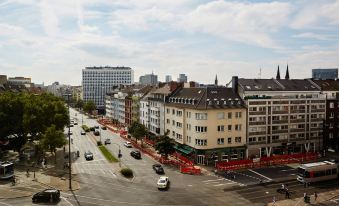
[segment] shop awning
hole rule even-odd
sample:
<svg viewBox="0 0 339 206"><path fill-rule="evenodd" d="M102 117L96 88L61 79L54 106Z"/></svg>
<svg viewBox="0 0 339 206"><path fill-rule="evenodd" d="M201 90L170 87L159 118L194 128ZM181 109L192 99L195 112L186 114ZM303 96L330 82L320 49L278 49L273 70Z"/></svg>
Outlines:
<svg viewBox="0 0 339 206"><path fill-rule="evenodd" d="M175 145L174 148L179 151L187 155L193 152L193 148L190 147L185 145L181 146Z"/></svg>

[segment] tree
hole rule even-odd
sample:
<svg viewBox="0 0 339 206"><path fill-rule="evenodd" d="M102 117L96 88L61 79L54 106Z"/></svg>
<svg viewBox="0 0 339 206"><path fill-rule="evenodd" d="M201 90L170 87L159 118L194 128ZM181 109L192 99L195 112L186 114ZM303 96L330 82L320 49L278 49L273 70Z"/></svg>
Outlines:
<svg viewBox="0 0 339 206"><path fill-rule="evenodd" d="M55 155L55 164L56 162L56 149L64 146L67 142L64 135L62 130L57 130L55 125L52 125L48 128L47 128L40 141L40 147L45 151L49 151Z"/></svg>
<svg viewBox="0 0 339 206"><path fill-rule="evenodd" d="M90 100L91 101L88 101L84 104L83 109L84 111L90 114L92 113L92 111L96 109L95 103L94 102Z"/></svg>
<svg viewBox="0 0 339 206"><path fill-rule="evenodd" d="M82 100L78 100L75 105L76 108L81 109L84 107L84 101Z"/></svg>
<svg viewBox="0 0 339 206"><path fill-rule="evenodd" d="M148 131L144 125L139 123L139 122L134 121L128 129L128 131L132 136L136 138L136 140L141 140L141 145L143 145L143 141L142 141L144 137L148 134Z"/></svg>
<svg viewBox="0 0 339 206"><path fill-rule="evenodd" d="M175 152L175 147L174 149L175 144L174 140L169 137L168 136L168 132L169 134L168 130L161 138L160 136L160 140L156 142L155 147L156 151L166 158L167 159L169 154L173 154L171 153Z"/></svg>

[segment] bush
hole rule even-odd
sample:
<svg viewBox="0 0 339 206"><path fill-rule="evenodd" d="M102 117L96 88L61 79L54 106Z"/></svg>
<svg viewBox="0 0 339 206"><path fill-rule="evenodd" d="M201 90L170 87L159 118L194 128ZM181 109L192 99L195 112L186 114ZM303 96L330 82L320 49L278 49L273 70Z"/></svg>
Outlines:
<svg viewBox="0 0 339 206"><path fill-rule="evenodd" d="M102 142L101 141L97 141L97 146L101 146L102 144Z"/></svg>
<svg viewBox="0 0 339 206"><path fill-rule="evenodd" d="M120 172L124 177L128 178L132 178L133 176L133 171L129 168L124 168L120 170Z"/></svg>

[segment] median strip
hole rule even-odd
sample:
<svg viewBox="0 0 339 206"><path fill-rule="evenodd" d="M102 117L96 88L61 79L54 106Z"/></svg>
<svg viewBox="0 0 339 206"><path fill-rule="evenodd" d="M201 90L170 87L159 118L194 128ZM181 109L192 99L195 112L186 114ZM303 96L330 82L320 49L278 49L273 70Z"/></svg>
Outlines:
<svg viewBox="0 0 339 206"><path fill-rule="evenodd" d="M109 162L118 162L118 161L112 154L104 145L99 145L101 146L98 146L100 150L105 157Z"/></svg>

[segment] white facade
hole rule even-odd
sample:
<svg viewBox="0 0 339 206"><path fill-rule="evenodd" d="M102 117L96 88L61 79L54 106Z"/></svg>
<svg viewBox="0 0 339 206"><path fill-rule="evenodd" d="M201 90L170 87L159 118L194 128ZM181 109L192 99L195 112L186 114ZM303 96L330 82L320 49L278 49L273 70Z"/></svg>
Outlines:
<svg viewBox="0 0 339 206"><path fill-rule="evenodd" d="M108 91L112 90L114 86L123 85L129 85L133 83L134 74L132 69L128 67L111 67L105 66L107 67L86 67L82 72L83 98L85 102L91 100L93 101L98 108L104 108L104 101L105 95Z"/></svg>

